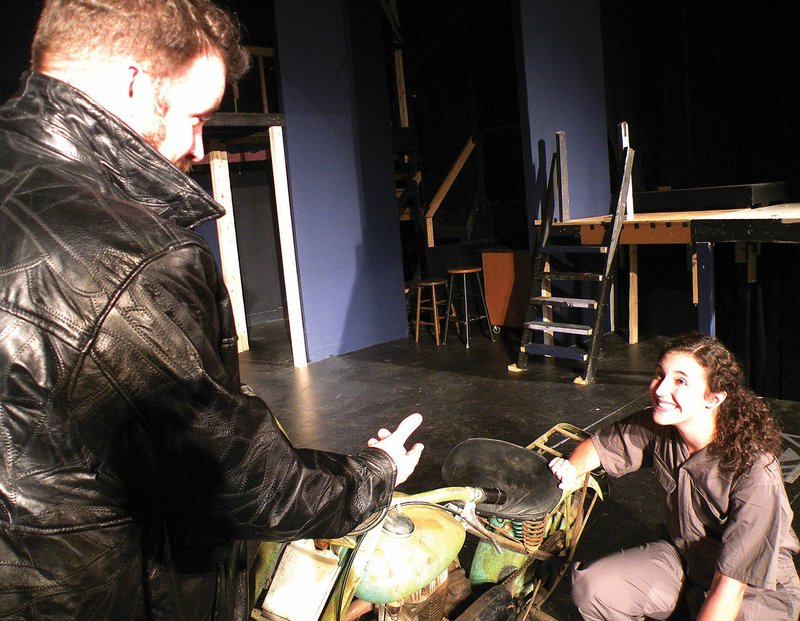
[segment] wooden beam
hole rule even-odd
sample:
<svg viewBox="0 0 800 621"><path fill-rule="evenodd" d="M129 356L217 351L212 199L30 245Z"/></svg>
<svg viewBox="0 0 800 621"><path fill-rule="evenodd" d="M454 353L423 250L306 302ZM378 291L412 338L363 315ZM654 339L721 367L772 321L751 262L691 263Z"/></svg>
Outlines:
<svg viewBox="0 0 800 621"><path fill-rule="evenodd" d="M398 101L400 126L405 128L409 128L409 118L407 102L407 95L406 84L404 74L404 66L402 50L397 48L394 52L396 83Z"/></svg>
<svg viewBox="0 0 800 621"><path fill-rule="evenodd" d="M567 156L566 135L564 131L558 131L556 134L556 140L557 176L558 198L561 222L570 222L569 191Z"/></svg>
<svg viewBox="0 0 800 621"><path fill-rule="evenodd" d="M440 206L473 150L475 146L474 140L470 137L442 183L436 193L429 206L425 216L426 222L428 247L434 247L433 217Z"/></svg>
<svg viewBox="0 0 800 621"><path fill-rule="evenodd" d="M634 344L638 343L639 337L639 330L638 317L639 319L638 280L639 271L638 264L638 246L635 244L628 245L629 258L629 344Z"/></svg>
<svg viewBox="0 0 800 621"><path fill-rule="evenodd" d="M223 150L214 150L209 153L213 196L226 210L226 214L217 220L217 229L219 244L222 275L230 296L237 336L237 348L240 353L249 349L249 345L239 260L238 247L236 237L234 213L227 157L227 152Z"/></svg>
<svg viewBox="0 0 800 621"><path fill-rule="evenodd" d="M546 297L552 297L552 282L548 279L543 279L541 282L541 296ZM545 305L542 310L543 319L548 322L553 322L553 307L549 305ZM543 341L545 345L554 345L554 337L552 332L543 332ZM551 272L551 267L549 257L545 262L543 268L544 272Z"/></svg>
<svg viewBox="0 0 800 621"><path fill-rule="evenodd" d="M266 85L266 76L263 57L258 56L257 59L257 66L258 70L260 91L262 102L262 112L266 114L269 113L269 109Z"/></svg>
<svg viewBox="0 0 800 621"><path fill-rule="evenodd" d="M240 127L253 128L253 130L262 130L268 127L276 125L284 125L285 118L283 114L277 113L253 113L235 112L231 113L219 112L205 123L204 129L223 128L238 128Z"/></svg>
<svg viewBox="0 0 800 621"><path fill-rule="evenodd" d="M257 46L247 45L245 47L250 54L257 57L265 57L274 58L275 55L274 48L265 47L261 46Z"/></svg>
<svg viewBox="0 0 800 621"><path fill-rule="evenodd" d="M283 127L273 125L269 130L273 174L275 191L277 216L283 268L284 282L294 367L307 367L308 361L300 296L300 290L295 248L295 244L283 136Z"/></svg>
<svg viewBox="0 0 800 621"><path fill-rule="evenodd" d="M626 148L630 148L630 139L629 130L627 122L621 122L618 126L620 133L620 152L624 153ZM626 199L626 217L629 219L633 218L634 214L633 191L633 185L632 181L628 188L628 191Z"/></svg>

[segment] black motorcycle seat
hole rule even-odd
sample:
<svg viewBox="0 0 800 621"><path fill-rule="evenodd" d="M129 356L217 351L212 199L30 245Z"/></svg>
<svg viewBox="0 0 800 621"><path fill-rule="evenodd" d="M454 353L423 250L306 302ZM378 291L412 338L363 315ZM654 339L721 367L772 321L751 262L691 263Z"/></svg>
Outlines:
<svg viewBox="0 0 800 621"><path fill-rule="evenodd" d="M482 515L523 521L540 519L554 509L563 494L558 486L560 481L550 471L546 460L537 453L521 446L500 440L485 438L473 438L463 441L451 450L442 467L442 477L446 484L452 486L469 486L500 489L508 495L505 504L477 504L476 511Z"/></svg>

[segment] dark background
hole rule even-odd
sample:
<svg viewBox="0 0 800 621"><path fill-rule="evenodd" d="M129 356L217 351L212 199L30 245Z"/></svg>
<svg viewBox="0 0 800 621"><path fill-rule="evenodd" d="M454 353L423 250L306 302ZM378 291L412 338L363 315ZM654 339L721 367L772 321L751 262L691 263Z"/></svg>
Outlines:
<svg viewBox="0 0 800 621"><path fill-rule="evenodd" d="M664 186L679 188L777 181L788 182L790 200L794 200L800 149L800 48L797 43L798 10L793 3L767 2L742 4L723 2L600 0L604 54L605 106L607 112L609 153L613 151L617 123L627 120L635 153L634 184L638 191ZM516 58L515 3L525 0L500 0L490 3L474 0L398 0L412 124L418 136L423 202L430 200L468 136L475 136L481 143L481 159L473 159L453 194L461 204L471 205L477 192L490 205L487 235L500 245L518 246L527 242ZM794 355L800 345L795 317L800 301L800 256L796 244L763 246L757 285L743 286L740 267L733 266L732 250L718 249L718 334L755 368L754 386L766 395L800 400L800 371L794 371ZM641 274L640 329L642 336L671 334L694 327L695 311L685 294L691 283L685 247L651 247L640 249ZM28 49L41 1L7 0L0 5L0 100L12 94L28 62ZM245 27L245 43L274 46L272 9L270 1L241 0L224 2L236 12ZM738 342L743 320L751 324L751 342ZM386 24L387 69L393 38ZM751 317L742 317L742 302L750 297ZM268 68L272 84L278 80L279 64ZM670 267L685 262L686 271Z"/></svg>
<svg viewBox="0 0 800 621"><path fill-rule="evenodd" d="M609 141L614 140L617 122L628 121L637 155L635 178L637 191L667 185L677 188L796 179L800 141L800 56L796 28L800 12L794 3L766 2L741 4L716 1L698 3L685 0L600 0L602 23ZM411 109L431 185L438 185L441 170L450 166L454 144L459 150L470 133L481 132L487 141L487 191L492 199L520 198L523 189L519 159L519 112L514 49L513 0L488 3L475 0L398 0ZM0 99L5 99L16 89L20 73L25 70L40 0L7 0L0 5ZM245 28L245 42L273 46L271 1L230 0L224 3L236 12Z"/></svg>

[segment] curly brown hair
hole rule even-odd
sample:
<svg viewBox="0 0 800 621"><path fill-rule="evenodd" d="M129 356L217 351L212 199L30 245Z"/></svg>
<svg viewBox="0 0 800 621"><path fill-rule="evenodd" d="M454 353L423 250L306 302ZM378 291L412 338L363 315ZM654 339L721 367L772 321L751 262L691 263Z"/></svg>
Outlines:
<svg viewBox="0 0 800 621"><path fill-rule="evenodd" d="M768 453L777 457L781 451L781 430L767 403L747 387L744 374L734 355L716 338L698 333L691 333L670 339L663 347L658 359L661 360L669 352L683 352L691 354L705 372L709 392L725 392L727 396L718 409L714 439L708 449L720 459L720 468L738 477L749 469L761 453Z"/></svg>
<svg viewBox="0 0 800 621"><path fill-rule="evenodd" d="M228 82L235 83L249 67L249 55L240 43L240 26L234 16L209 0L46 0L40 16L32 46L31 68L38 71L54 62L66 60L82 60L88 62L96 56L129 56L145 65L157 78L167 78L179 75L200 54L217 53L224 61Z"/></svg>

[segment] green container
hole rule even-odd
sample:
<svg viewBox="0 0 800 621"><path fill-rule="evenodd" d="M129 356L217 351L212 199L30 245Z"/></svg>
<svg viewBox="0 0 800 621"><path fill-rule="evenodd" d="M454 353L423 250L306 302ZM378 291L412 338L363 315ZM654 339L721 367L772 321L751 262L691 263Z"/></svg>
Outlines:
<svg viewBox="0 0 800 621"><path fill-rule="evenodd" d="M356 589L355 596L371 603L387 603L402 599L428 585L444 571L457 556L464 543L465 530L449 513L433 507L409 505L400 510L392 509L384 522L377 546L365 569Z"/></svg>
<svg viewBox="0 0 800 621"><path fill-rule="evenodd" d="M497 583L517 569L521 567L528 557L523 554L517 553L503 548L502 553L498 554L494 547L487 541L481 540L477 545L470 569L470 581L473 586Z"/></svg>

